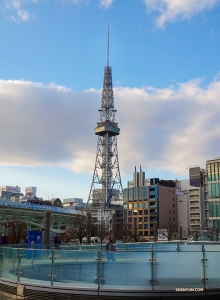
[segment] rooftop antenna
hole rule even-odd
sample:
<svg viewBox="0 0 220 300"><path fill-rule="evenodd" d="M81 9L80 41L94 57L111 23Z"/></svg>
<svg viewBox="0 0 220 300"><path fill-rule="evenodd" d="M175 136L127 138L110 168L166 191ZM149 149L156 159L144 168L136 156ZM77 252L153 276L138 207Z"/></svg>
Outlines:
<svg viewBox="0 0 220 300"><path fill-rule="evenodd" d="M107 51L107 66L109 66L109 23L108 25L108 38Z"/></svg>

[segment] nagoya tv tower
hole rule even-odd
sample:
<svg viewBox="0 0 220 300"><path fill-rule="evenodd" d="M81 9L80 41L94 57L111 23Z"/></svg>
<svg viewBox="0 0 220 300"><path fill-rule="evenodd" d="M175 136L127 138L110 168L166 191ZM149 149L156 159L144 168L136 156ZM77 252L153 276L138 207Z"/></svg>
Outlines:
<svg viewBox="0 0 220 300"><path fill-rule="evenodd" d="M112 69L109 65L109 27L108 29L107 59L107 65L104 69L104 78L102 94L102 99L100 113L100 119L95 129L95 133L98 137L97 150L96 155L94 172L91 187L87 204L87 208L105 210L111 208L111 204L112 200L123 200L123 190L121 180L118 157L117 142L117 136L120 132L118 125L115 121L115 115L116 111L114 108L114 100L112 84Z"/></svg>

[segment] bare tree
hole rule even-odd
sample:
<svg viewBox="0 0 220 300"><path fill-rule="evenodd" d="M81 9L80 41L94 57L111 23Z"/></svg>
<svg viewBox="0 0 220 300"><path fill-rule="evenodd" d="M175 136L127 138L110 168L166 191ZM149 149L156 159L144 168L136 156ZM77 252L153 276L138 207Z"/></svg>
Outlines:
<svg viewBox="0 0 220 300"><path fill-rule="evenodd" d="M208 228L208 229L204 231L205 236L212 241L217 240L218 240L218 230L215 228Z"/></svg>
<svg viewBox="0 0 220 300"><path fill-rule="evenodd" d="M203 232L200 227L201 226L197 226L192 230L189 229L183 230L183 235L187 238L192 241L198 241L200 237L203 233Z"/></svg>
<svg viewBox="0 0 220 300"><path fill-rule="evenodd" d="M99 236L100 240L101 244L102 244L106 237L106 236L110 234L110 231L109 224L104 221L106 220L102 220L98 221L95 225L96 229L96 234L98 238Z"/></svg>
<svg viewBox="0 0 220 300"><path fill-rule="evenodd" d="M73 240L78 239L80 244L82 244L83 239L86 235L87 231L87 219L81 216L76 216L74 220L75 221L73 221L67 225L65 234L62 235L62 240L68 243L70 241L73 239Z"/></svg>
<svg viewBox="0 0 220 300"><path fill-rule="evenodd" d="M119 238L123 243L134 242L138 242L142 241L143 237L139 235L137 230L131 229L130 229L128 224L122 224L117 228L117 232L116 236L118 240Z"/></svg>
<svg viewBox="0 0 220 300"><path fill-rule="evenodd" d="M20 240L25 240L27 235L27 224L23 221L19 219L13 219L15 220L10 220L8 223L8 227L7 229L9 237L11 235L12 237L12 241L13 239L15 243L18 244L22 241Z"/></svg>

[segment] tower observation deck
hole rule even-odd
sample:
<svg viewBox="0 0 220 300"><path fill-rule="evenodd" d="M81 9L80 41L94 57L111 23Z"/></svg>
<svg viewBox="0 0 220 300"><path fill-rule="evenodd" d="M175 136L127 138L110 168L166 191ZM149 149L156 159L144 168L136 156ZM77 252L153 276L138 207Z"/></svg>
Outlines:
<svg viewBox="0 0 220 300"><path fill-rule="evenodd" d="M100 119L95 129L95 133L98 137L97 150L96 155L94 172L90 191L87 204L87 208L96 209L101 209L105 210L111 208L111 201L123 200L123 191L121 181L118 157L117 142L117 136L120 132L120 129L115 121L115 115L116 111L114 108L114 99L112 83L112 69L109 65L109 29L108 31L108 40L107 61L107 65L104 69L104 77L102 95L101 108L99 111L100 115Z"/></svg>

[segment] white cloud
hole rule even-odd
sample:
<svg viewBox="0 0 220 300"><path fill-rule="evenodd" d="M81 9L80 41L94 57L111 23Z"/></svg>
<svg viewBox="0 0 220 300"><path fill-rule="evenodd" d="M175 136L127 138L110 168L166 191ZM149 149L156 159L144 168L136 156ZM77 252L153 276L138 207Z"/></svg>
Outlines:
<svg viewBox="0 0 220 300"><path fill-rule="evenodd" d="M10 19L16 22L24 22L35 18L34 13L30 12L29 10L25 9L25 7L31 4L38 4L38 0L5 0L5 8L14 14L10 15Z"/></svg>
<svg viewBox="0 0 220 300"><path fill-rule="evenodd" d="M186 168L191 165L205 166L205 161L219 156L220 142L220 120L219 116L220 106L219 98L220 90L220 82L216 78L205 88L200 87L200 80L195 80L161 89L147 87L142 89L126 87L121 87L114 89L116 113L116 119L122 132L118 138L119 160L122 175L131 172L135 165L142 165L144 169L153 168L171 171L179 175L188 173ZM95 159L97 138L94 133L94 128L99 120L98 110L101 103L101 91L93 89L80 92L75 92L62 86L58 86L53 83L46 86L41 83L26 82L21 80L15 81L8 81L0 80L0 105L1 109L0 128L0 165L17 165L30 166L41 165L60 166L71 169L75 172L92 172L94 167Z"/></svg>
<svg viewBox="0 0 220 300"><path fill-rule="evenodd" d="M143 0L149 12L154 11L158 12L160 16L156 19L156 23L158 27L164 27L165 23L167 22L171 22L175 21L179 19L187 19L202 12L203 11L208 9L212 9L215 5L219 4L219 0Z"/></svg>
<svg viewBox="0 0 220 300"><path fill-rule="evenodd" d="M75 5L88 4L89 2L89 0L61 0L61 2L66 3L64 2L68 2Z"/></svg>
<svg viewBox="0 0 220 300"><path fill-rule="evenodd" d="M114 0L100 0L100 5L101 7L106 8L110 7Z"/></svg>

